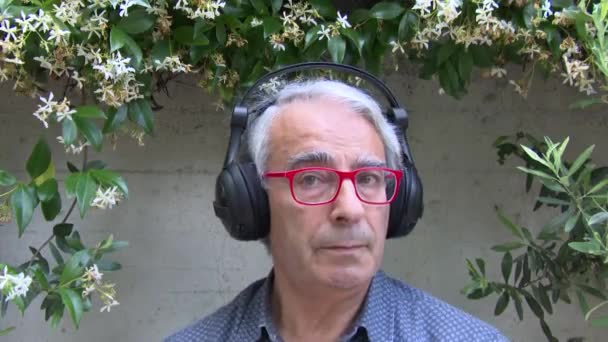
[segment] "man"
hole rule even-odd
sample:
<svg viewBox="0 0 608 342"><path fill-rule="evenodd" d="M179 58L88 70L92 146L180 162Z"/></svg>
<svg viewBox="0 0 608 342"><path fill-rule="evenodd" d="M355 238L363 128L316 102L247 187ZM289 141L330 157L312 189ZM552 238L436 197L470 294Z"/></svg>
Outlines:
<svg viewBox="0 0 608 342"><path fill-rule="evenodd" d="M248 139L250 153L267 194L271 221L267 245L274 265L268 277L252 283L231 302L210 315L168 338L166 342L208 341L507 341L497 330L481 321L421 291L389 277L380 270L389 219L390 206L400 182L407 182L401 172L401 146L393 128L389 124L375 101L360 90L340 82L319 80L292 84L279 91L273 105L268 108L250 125Z"/></svg>

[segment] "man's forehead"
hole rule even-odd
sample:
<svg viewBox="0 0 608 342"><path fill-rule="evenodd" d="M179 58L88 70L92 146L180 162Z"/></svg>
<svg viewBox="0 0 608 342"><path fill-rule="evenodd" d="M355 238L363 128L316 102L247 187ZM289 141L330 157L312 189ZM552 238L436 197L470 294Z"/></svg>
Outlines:
<svg viewBox="0 0 608 342"><path fill-rule="evenodd" d="M317 149L313 150L304 151L291 155L287 160L287 168L292 169L308 165L315 165L334 166L338 164L340 159L345 157L343 156L339 156L331 151ZM346 160L351 168L370 167L386 167L386 162L378 156L367 153L363 153L352 156L348 156L350 160Z"/></svg>

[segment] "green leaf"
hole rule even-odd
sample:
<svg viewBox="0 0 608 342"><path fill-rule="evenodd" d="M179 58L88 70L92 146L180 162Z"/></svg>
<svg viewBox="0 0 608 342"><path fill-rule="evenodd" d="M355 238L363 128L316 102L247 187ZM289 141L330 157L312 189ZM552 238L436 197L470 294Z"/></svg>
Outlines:
<svg viewBox="0 0 608 342"><path fill-rule="evenodd" d="M110 36L110 42L111 52L113 52L124 47L127 49L131 56L135 58L135 64L139 65L142 59L142 53L141 49L137 43L126 33L116 26L111 29Z"/></svg>
<svg viewBox="0 0 608 342"><path fill-rule="evenodd" d="M54 220L60 212L62 203L61 201L61 197L58 192L49 200L41 203L41 207L45 220L50 221Z"/></svg>
<svg viewBox="0 0 608 342"><path fill-rule="evenodd" d="M6 329L0 330L0 336L2 336L6 335L12 331L16 329L14 328L16 327L12 326L7 328Z"/></svg>
<svg viewBox="0 0 608 342"><path fill-rule="evenodd" d="M480 67L490 67L494 66L493 55L490 47L483 45L472 45L468 47L471 52L474 64Z"/></svg>
<svg viewBox="0 0 608 342"><path fill-rule="evenodd" d="M44 173L49 167L51 163L51 153L50 149L45 140L41 138L38 141L28 159L26 166L27 171L32 179L35 179Z"/></svg>
<svg viewBox="0 0 608 342"><path fill-rule="evenodd" d="M598 191L608 185L608 178L601 181L595 185L589 190L588 194L592 194ZM1 178L1 174L0 176Z"/></svg>
<svg viewBox="0 0 608 342"><path fill-rule="evenodd" d="M73 228L73 224L67 223L60 223L62 224L58 224L53 227L53 234L56 236L63 237L67 236L71 234Z"/></svg>
<svg viewBox="0 0 608 342"><path fill-rule="evenodd" d="M97 106L91 106L81 106L76 108L76 113L73 115L80 118L99 119L105 119L106 117L105 113Z"/></svg>
<svg viewBox="0 0 608 342"><path fill-rule="evenodd" d="M271 0L272 13L275 14L277 14L280 9L281 9L283 1L281 0Z"/></svg>
<svg viewBox="0 0 608 342"><path fill-rule="evenodd" d="M586 300L586 299L581 291L577 289L575 292L579 301L579 306L583 315L586 315L589 310L589 306Z"/></svg>
<svg viewBox="0 0 608 342"><path fill-rule="evenodd" d="M149 101L145 99L140 99L129 102L128 115L130 120L142 127L147 134L153 135L154 131L153 117L153 113L151 109Z"/></svg>
<svg viewBox="0 0 608 342"><path fill-rule="evenodd" d="M549 342L557 342L558 340L553 336L551 331L549 327L544 319L541 319L540 322L543 332L547 338Z"/></svg>
<svg viewBox="0 0 608 342"><path fill-rule="evenodd" d="M81 131L84 136L97 151L100 151L102 146L103 140L103 136L101 131L91 119L76 117L72 117L79 131Z"/></svg>
<svg viewBox="0 0 608 342"><path fill-rule="evenodd" d="M401 19L399 24L398 31L398 37L399 41L406 42L411 40L414 36L416 32L416 27L418 24L418 17L415 12L411 11L412 10L407 10Z"/></svg>
<svg viewBox="0 0 608 342"><path fill-rule="evenodd" d="M589 294L593 296L602 300L606 300L607 298L602 291L602 290L583 284L576 284L576 286L584 291Z"/></svg>
<svg viewBox="0 0 608 342"><path fill-rule="evenodd" d="M456 50L457 46L452 40L448 40L448 41L441 45L437 53L437 66L444 64Z"/></svg>
<svg viewBox="0 0 608 342"><path fill-rule="evenodd" d="M51 252L55 260L58 264L63 264L64 262L64 260L61 254L61 253L53 243L51 242L49 245Z"/></svg>
<svg viewBox="0 0 608 342"><path fill-rule="evenodd" d="M569 233L575 226L578 221L580 214L579 212L578 214L570 217L566 222L564 229L565 232Z"/></svg>
<svg viewBox="0 0 608 342"><path fill-rule="evenodd" d="M595 214L589 219L588 224L591 226L601 223L605 221L608 221L608 212L599 212Z"/></svg>
<svg viewBox="0 0 608 342"><path fill-rule="evenodd" d="M580 155L577 158L569 169L568 173L568 177L572 176L585 162L589 157L593 151L595 145L591 145Z"/></svg>
<svg viewBox="0 0 608 342"><path fill-rule="evenodd" d="M81 297L77 292L70 288L60 288L56 291L60 294L62 300L70 315L77 329L78 328L83 312L82 301Z"/></svg>
<svg viewBox="0 0 608 342"><path fill-rule="evenodd" d="M166 57L170 57L172 54L171 41L167 39L163 39L156 42L153 47L151 53L151 61L154 67L163 62ZM196 34L196 30L194 33L194 39L200 39ZM124 105L118 109L125 107L124 113L126 116L126 106ZM206 38L204 34L200 35Z"/></svg>
<svg viewBox="0 0 608 342"><path fill-rule="evenodd" d="M468 50L463 50L458 56L458 73L461 79L469 83L473 65L473 60L472 53Z"/></svg>
<svg viewBox="0 0 608 342"><path fill-rule="evenodd" d="M264 0L250 0L250 2L256 11L259 15L267 15L268 13L268 9L266 5Z"/></svg>
<svg viewBox="0 0 608 342"><path fill-rule="evenodd" d="M521 299L517 293L517 292L514 291L510 292L510 293L513 299L514 304L516 309L516 311L521 322L522 319L523 321L523 309L521 301Z"/></svg>
<svg viewBox="0 0 608 342"><path fill-rule="evenodd" d="M317 34L318 33L320 29L320 25L315 25L308 30L305 36L305 43L304 50L308 49L311 45L317 41L318 41Z"/></svg>
<svg viewBox="0 0 608 342"><path fill-rule="evenodd" d="M112 261L103 260L99 260L96 264L97 264L99 270L102 271L116 271L121 269L122 267L120 263Z"/></svg>
<svg viewBox="0 0 608 342"><path fill-rule="evenodd" d="M226 28L224 23L222 22L218 22L216 25L216 38L219 44L223 46L226 42Z"/></svg>
<svg viewBox="0 0 608 342"><path fill-rule="evenodd" d="M327 46L331 56L334 63L342 63L345 54L346 44L344 40L341 36L334 36L328 40Z"/></svg>
<svg viewBox="0 0 608 342"><path fill-rule="evenodd" d="M103 252L107 253L112 252L118 250L118 249L128 247L129 243L126 241L113 241L111 245Z"/></svg>
<svg viewBox="0 0 608 342"><path fill-rule="evenodd" d="M521 242L510 242L502 244L501 244L491 247L491 249L497 252L507 252L516 249L526 246L526 244Z"/></svg>
<svg viewBox="0 0 608 342"><path fill-rule="evenodd" d="M127 197L128 195L128 188L126 183L122 177L116 173L112 171L108 170L91 170L90 173L92 176L98 183L106 185L114 186L118 187L123 194Z"/></svg>
<svg viewBox="0 0 608 342"><path fill-rule="evenodd" d="M21 237L27 226L31 221L34 210L37 204L36 191L33 186L23 185L19 185L16 190L12 193L11 198L12 214L16 221L18 228L18 236Z"/></svg>
<svg viewBox="0 0 608 342"><path fill-rule="evenodd" d="M72 255L70 259L66 263L60 278L60 285L65 285L70 283L83 275L85 268L91 259L90 254L88 250L84 249L79 251Z"/></svg>
<svg viewBox="0 0 608 342"><path fill-rule="evenodd" d="M71 120L66 119L62 121L62 135L64 142L64 144L69 145L73 144L77 138L78 132L75 122Z"/></svg>
<svg viewBox="0 0 608 342"><path fill-rule="evenodd" d="M326 19L332 19L336 18L337 11L332 2L331 1L323 0L308 0L308 4L309 2L319 13L322 16Z"/></svg>
<svg viewBox="0 0 608 342"><path fill-rule="evenodd" d="M523 20L526 27L526 28L531 29L532 27L532 19L536 16L537 12L535 8L534 9L534 4L533 2L529 2L523 9Z"/></svg>
<svg viewBox="0 0 608 342"><path fill-rule="evenodd" d="M505 283L509 283L509 276L510 278L513 263L513 259L510 253L506 252L503 257L501 264L501 269Z"/></svg>
<svg viewBox="0 0 608 342"><path fill-rule="evenodd" d="M40 201L45 202L51 200L55 195L58 191L58 186L56 180L52 178L46 181L37 187L37 194Z"/></svg>
<svg viewBox="0 0 608 342"><path fill-rule="evenodd" d="M70 198L72 198L76 196L76 185L81 174L80 172L76 172L67 176L64 183L67 196Z"/></svg>
<svg viewBox="0 0 608 342"><path fill-rule="evenodd" d="M126 32L130 34L138 34L147 31L152 28L155 22L155 16L148 14L146 10L141 8L137 8L137 9L129 11L128 16L122 18L118 23L117 27Z"/></svg>
<svg viewBox="0 0 608 342"><path fill-rule="evenodd" d="M510 297L507 291L503 291L502 295L499 298L496 304L494 313L496 317L503 313L505 309L508 305Z"/></svg>
<svg viewBox="0 0 608 342"><path fill-rule="evenodd" d="M341 30L340 28L340 33L345 36L350 40L357 50L360 56L361 54L362 56L362 50L364 46L365 42L365 41L361 35L356 31L352 29L346 29L342 28ZM316 37L316 33L315 31L315 35Z"/></svg>
<svg viewBox="0 0 608 342"><path fill-rule="evenodd" d="M571 0L555 0L551 1L551 7L556 8L567 8L573 5L573 1Z"/></svg>
<svg viewBox="0 0 608 342"><path fill-rule="evenodd" d="M545 166L549 168L551 168L550 164L542 158L534 151L526 146L522 145L520 145L524 152L534 160Z"/></svg>
<svg viewBox="0 0 608 342"><path fill-rule="evenodd" d="M265 39L269 37L271 35L281 30L283 26L281 21L278 18L274 17L264 17L263 19L264 37Z"/></svg>
<svg viewBox="0 0 608 342"><path fill-rule="evenodd" d="M104 169L107 167L107 163L103 162L105 161L97 160L91 160L93 161L88 161L85 165L83 169L83 171L92 170L99 170Z"/></svg>
<svg viewBox="0 0 608 342"><path fill-rule="evenodd" d="M541 171L540 171L519 166L517 168L522 171L548 180L555 180L554 177L551 176Z"/></svg>
<svg viewBox="0 0 608 342"><path fill-rule="evenodd" d="M11 186L15 184L17 180L16 179L14 176L5 171L1 170L0 171L0 186Z"/></svg>
<svg viewBox="0 0 608 342"><path fill-rule="evenodd" d="M526 301L528 305L532 311L539 319L543 319L544 317L544 312L542 308L536 300L529 294L524 296Z"/></svg>
<svg viewBox="0 0 608 342"><path fill-rule="evenodd" d="M369 12L370 17L377 19L384 20L388 20L396 18L403 13L404 9L401 5L393 2L379 2L372 7Z"/></svg>
<svg viewBox="0 0 608 342"><path fill-rule="evenodd" d="M512 222L503 214L502 210L498 209L497 213L501 222L510 230L513 235L521 239L522 240L524 240L524 236L519 226L516 225Z"/></svg>
<svg viewBox="0 0 608 342"><path fill-rule="evenodd" d="M112 109L108 112L108 116L103 128L102 131L104 134L113 132L126 120L127 116L127 106L128 105L124 104L117 109Z"/></svg>
<svg viewBox="0 0 608 342"><path fill-rule="evenodd" d="M97 185L90 173L86 172L80 174L77 181L76 186L76 196L79 210L81 218L83 218L91 203L95 196L97 189Z"/></svg>

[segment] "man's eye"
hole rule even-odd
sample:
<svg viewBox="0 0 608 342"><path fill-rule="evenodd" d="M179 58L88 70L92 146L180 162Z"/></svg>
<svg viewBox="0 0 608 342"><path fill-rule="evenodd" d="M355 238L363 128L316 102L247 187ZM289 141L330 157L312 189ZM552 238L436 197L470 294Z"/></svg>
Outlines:
<svg viewBox="0 0 608 342"><path fill-rule="evenodd" d="M380 178L381 176L375 173L371 172L367 173L363 173L357 176L357 183L363 185L372 185L376 184L380 182Z"/></svg>

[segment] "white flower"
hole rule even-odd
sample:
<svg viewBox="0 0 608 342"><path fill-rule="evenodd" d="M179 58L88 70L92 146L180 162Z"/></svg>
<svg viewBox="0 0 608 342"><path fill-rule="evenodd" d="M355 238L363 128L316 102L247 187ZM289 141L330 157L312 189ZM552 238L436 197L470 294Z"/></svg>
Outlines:
<svg viewBox="0 0 608 342"><path fill-rule="evenodd" d="M329 27L325 27L322 23L321 28L317 33L319 36L318 40L322 40L324 38L330 39L330 29Z"/></svg>
<svg viewBox="0 0 608 342"><path fill-rule="evenodd" d="M7 276L7 272L8 272L7 266L5 266L3 272L5 274L1 275L0 276L0 290L1 292L4 287L9 281Z"/></svg>
<svg viewBox="0 0 608 342"><path fill-rule="evenodd" d="M65 119L72 121L72 114L76 113L76 110L71 110L68 108L65 110L56 112L56 118L57 122L61 122L64 118Z"/></svg>
<svg viewBox="0 0 608 342"><path fill-rule="evenodd" d="M253 27L259 26L263 24L263 21L256 17L254 17L251 22L250 24L252 28Z"/></svg>
<svg viewBox="0 0 608 342"><path fill-rule="evenodd" d="M549 18L547 17L553 14L553 12L551 9L551 4L550 0L544 0L542 4L542 6L541 10L543 13L543 18Z"/></svg>
<svg viewBox="0 0 608 342"><path fill-rule="evenodd" d="M37 110L32 114L44 123L45 128L48 128L48 121L47 123L48 118L56 109L58 102L52 100L54 96L52 92L50 92L47 100L43 97L39 97L40 101L44 104L43 106L39 105Z"/></svg>
<svg viewBox="0 0 608 342"><path fill-rule="evenodd" d="M458 9L462 6L462 0L441 0L436 2L439 8L438 12L438 16L444 17L446 23L450 23L459 16L460 12Z"/></svg>
<svg viewBox="0 0 608 342"><path fill-rule="evenodd" d="M274 49L278 51L285 51L286 48L284 44L281 43L273 40L272 42L271 40L271 44L273 48Z"/></svg>
<svg viewBox="0 0 608 342"><path fill-rule="evenodd" d="M416 1L415 5L411 8L414 10L419 10L423 17L431 12L434 2L433 0L416 0Z"/></svg>
<svg viewBox="0 0 608 342"><path fill-rule="evenodd" d="M59 27L56 27L52 29L51 28L48 39L50 40L54 40L55 44L58 45L61 43L67 43L66 39L67 38L65 37L70 35L70 31L66 30L65 31L60 29Z"/></svg>
<svg viewBox="0 0 608 342"><path fill-rule="evenodd" d="M98 283L102 280L103 273L100 273L96 264L94 264L89 268L87 269L83 277L93 280Z"/></svg>
<svg viewBox="0 0 608 342"><path fill-rule="evenodd" d="M115 300L112 300L112 302L107 304L108 305L103 306L100 310L100 312L104 312L106 309L109 313L112 306L116 306L120 304L120 303Z"/></svg>
<svg viewBox="0 0 608 342"><path fill-rule="evenodd" d="M392 47L392 53L396 53L394 52L399 51L402 53L405 53L404 47L403 47L402 43L401 43L397 41L392 41L389 43Z"/></svg>
<svg viewBox="0 0 608 342"><path fill-rule="evenodd" d="M15 26L11 27L10 25L10 21L6 19L0 23L0 31L6 32L6 36L4 38L5 43L10 38L14 41L18 40L17 39L16 35L14 34L18 32L18 28Z"/></svg>
<svg viewBox="0 0 608 342"><path fill-rule="evenodd" d="M95 286L93 285L92 285L85 287L85 288L82 293L82 297L86 297L87 296L95 290Z"/></svg>
<svg viewBox="0 0 608 342"><path fill-rule="evenodd" d="M97 190L96 196L91 205L97 207L101 209L110 209L114 207L120 199L120 194L116 186L105 189L105 190L100 186Z"/></svg>
<svg viewBox="0 0 608 342"><path fill-rule="evenodd" d="M337 19L337 23L343 28L348 28L352 27L350 23L349 23L347 19L347 15L344 15L343 18L338 10L337 14L338 18Z"/></svg>
<svg viewBox="0 0 608 342"><path fill-rule="evenodd" d="M504 75L505 77L507 73L506 69L498 67L492 67L490 72L491 76L499 78L502 78Z"/></svg>
<svg viewBox="0 0 608 342"><path fill-rule="evenodd" d="M11 286L9 293L5 300L7 302L14 299L15 297L20 296L22 297L26 295L32 282L32 278L29 276L25 276L23 272L15 276L8 274L7 266L6 265L3 271L4 275L0 275L0 290L3 290L7 284Z"/></svg>

